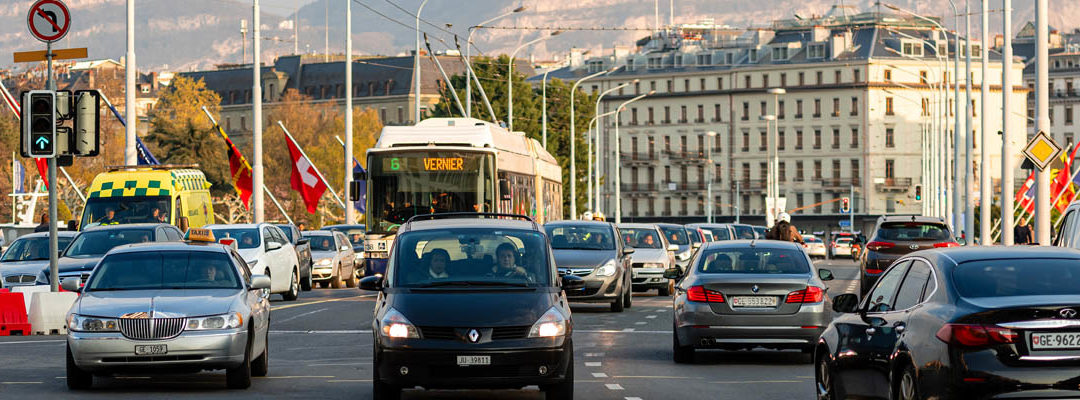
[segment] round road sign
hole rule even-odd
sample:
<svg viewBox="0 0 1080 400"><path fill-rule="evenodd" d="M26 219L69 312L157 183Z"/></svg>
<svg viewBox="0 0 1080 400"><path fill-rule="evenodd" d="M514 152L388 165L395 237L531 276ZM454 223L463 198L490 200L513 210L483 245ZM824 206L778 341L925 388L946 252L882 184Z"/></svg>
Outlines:
<svg viewBox="0 0 1080 400"><path fill-rule="evenodd" d="M39 40L48 43L58 41L66 35L70 26L70 15L67 6L59 0L37 0L31 7L27 19L28 26L32 35Z"/></svg>

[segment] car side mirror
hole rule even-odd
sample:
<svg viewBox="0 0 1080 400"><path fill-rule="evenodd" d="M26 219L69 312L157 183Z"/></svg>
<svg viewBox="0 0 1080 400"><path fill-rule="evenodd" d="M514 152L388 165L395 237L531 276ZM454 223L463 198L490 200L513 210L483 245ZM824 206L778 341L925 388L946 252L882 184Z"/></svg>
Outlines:
<svg viewBox="0 0 1080 400"><path fill-rule="evenodd" d="M567 292L574 291L584 289L585 285L585 280L579 276L573 275L565 275L561 277L562 289Z"/></svg>
<svg viewBox="0 0 1080 400"><path fill-rule="evenodd" d="M830 281L834 279L834 276L830 269L820 269L819 268L818 273L819 278L823 281Z"/></svg>
<svg viewBox="0 0 1080 400"><path fill-rule="evenodd" d="M81 290L80 283L80 277L69 277L61 280L61 287L66 291L74 292L78 292Z"/></svg>
<svg viewBox="0 0 1080 400"><path fill-rule="evenodd" d="M673 251L677 252L679 249L678 245L672 244L667 247L667 251Z"/></svg>
<svg viewBox="0 0 1080 400"><path fill-rule="evenodd" d="M299 239L296 243L296 244L301 246L309 243L309 239Z"/></svg>
<svg viewBox="0 0 1080 400"><path fill-rule="evenodd" d="M346 251L351 249L351 247L346 245L344 245L339 248L339 251Z"/></svg>
<svg viewBox="0 0 1080 400"><path fill-rule="evenodd" d="M361 290L372 291L381 291L383 284L383 276L379 275L374 275L376 276L371 276L362 278L359 283L359 287Z"/></svg>
<svg viewBox="0 0 1080 400"><path fill-rule="evenodd" d="M677 279L681 277L682 273L682 271L678 268L668 268L670 269L666 269L663 273L663 277L667 279Z"/></svg>
<svg viewBox="0 0 1080 400"><path fill-rule="evenodd" d="M624 255L628 255L632 254L636 251L634 248L630 247L624 247L623 249L623 253Z"/></svg>
<svg viewBox="0 0 1080 400"><path fill-rule="evenodd" d="M266 247L268 251L277 250L281 248L283 244L276 242L268 241L266 245Z"/></svg>
<svg viewBox="0 0 1080 400"><path fill-rule="evenodd" d="M251 276L251 289L254 290L270 289L271 285L271 281L269 276L260 274L255 274Z"/></svg>
<svg viewBox="0 0 1080 400"><path fill-rule="evenodd" d="M841 313L853 313L857 311L859 302L858 296L855 294L849 293L835 296L833 299L832 309L836 312Z"/></svg>

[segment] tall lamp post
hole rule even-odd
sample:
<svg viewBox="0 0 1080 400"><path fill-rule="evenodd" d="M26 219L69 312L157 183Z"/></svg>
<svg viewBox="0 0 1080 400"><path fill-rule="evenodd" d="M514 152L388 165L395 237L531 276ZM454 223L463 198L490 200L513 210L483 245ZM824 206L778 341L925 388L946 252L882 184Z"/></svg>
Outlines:
<svg viewBox="0 0 1080 400"><path fill-rule="evenodd" d="M507 90L508 114L508 118L507 122L509 131L513 131L513 71L514 59L516 55L521 49L544 40L549 39L560 34L562 31L555 31L549 35L540 37L525 43L517 47L510 55L508 65Z"/></svg>
<svg viewBox="0 0 1080 400"><path fill-rule="evenodd" d="M620 139L618 129L620 122L620 118L619 113L629 104L639 100L656 92L654 90L647 93L639 95L624 102L616 108L615 121L615 144L614 148L616 156L615 165L615 220L616 224L621 224L621 156Z"/></svg>
<svg viewBox="0 0 1080 400"><path fill-rule="evenodd" d="M484 25L488 24L500 19L526 10L526 6L521 6L511 11L487 20L478 24L469 27L466 43L466 50L465 59L467 63L471 63L470 57L471 55L471 37L475 30L484 27ZM471 68L466 68L466 84L465 88L466 104L466 117L471 117L471 72L472 74Z"/></svg>
<svg viewBox="0 0 1080 400"><path fill-rule="evenodd" d="M712 158L712 152L715 145L715 138L718 132L710 131L706 135L710 138L707 150L707 169L706 173L707 179L707 186L706 201L708 206L707 215L707 223L714 223L714 201L712 193L712 187L714 178L713 173L715 167Z"/></svg>
<svg viewBox="0 0 1080 400"><path fill-rule="evenodd" d="M599 106L601 101L606 95L623 88L628 87L631 83L635 83L639 81L637 78L632 81L610 88L600 93L596 101L594 117L588 125L588 129L593 132L592 139L589 143L589 159L587 177L588 175L588 187L587 206L595 212L600 210L599 205L599 191L600 149L600 127L603 123L597 123L594 129L593 124L598 118L602 117ZM597 201L594 202L594 186ZM593 159L597 160L594 171ZM593 153L595 148L595 158Z"/></svg>
<svg viewBox="0 0 1080 400"><path fill-rule="evenodd" d="M769 146L772 153L770 164L770 176L772 183L773 209L772 214L774 217L778 214L777 210L779 207L779 178L778 173L779 169L778 152L778 120L779 116L778 99L780 95L786 94L785 88L771 88L766 91L774 96L774 105L773 110L774 122L772 125L772 130L770 133Z"/></svg>
<svg viewBox="0 0 1080 400"><path fill-rule="evenodd" d="M576 183L577 179L576 174L576 117L574 100L577 88L582 82L611 72L617 69L616 67L610 69L594 73L584 77L578 80L572 85L570 93L570 183L571 187L570 200L570 217L573 221L577 219L576 197Z"/></svg>
<svg viewBox="0 0 1080 400"><path fill-rule="evenodd" d="M773 181L774 175L777 171L773 166L771 154L771 149L768 152L768 170L766 182L766 225L772 227L774 219L778 216L774 211L777 205L776 194L773 190ZM776 121L776 115L764 115L759 117L760 120L765 121L767 131L770 136L769 140L775 143L771 137L771 124L769 123ZM769 207L768 202L772 201L772 207Z"/></svg>
<svg viewBox="0 0 1080 400"><path fill-rule="evenodd" d="M590 198L590 203L589 207L593 207L592 210L595 213L600 211L599 202L600 197L599 176L600 169L599 164L599 154L600 150L597 146L597 163L595 166L595 171L590 172L595 174L597 184L595 187L595 204L593 204L592 196ZM615 114L616 110L614 110L601 114L597 114L592 118L590 120L587 126L590 131L594 132L594 138L598 137L599 133L599 128L602 123L602 118ZM590 186L591 188L592 181L590 181ZM598 144L598 139L596 139Z"/></svg>

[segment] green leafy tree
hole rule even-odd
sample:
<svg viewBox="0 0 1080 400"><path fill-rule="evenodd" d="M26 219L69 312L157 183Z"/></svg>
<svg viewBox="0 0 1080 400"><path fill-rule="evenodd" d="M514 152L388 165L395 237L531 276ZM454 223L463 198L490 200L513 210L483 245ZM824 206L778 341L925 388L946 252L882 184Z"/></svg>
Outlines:
<svg viewBox="0 0 1080 400"><path fill-rule="evenodd" d="M220 97L214 92L206 87L202 80L197 81L178 75L168 88L160 94L157 104L149 113L151 128L146 137L147 145L163 164L199 164L200 168L212 184L211 191L216 197L234 192L230 174L226 145L204 114L201 108L205 105L216 118L220 110Z"/></svg>

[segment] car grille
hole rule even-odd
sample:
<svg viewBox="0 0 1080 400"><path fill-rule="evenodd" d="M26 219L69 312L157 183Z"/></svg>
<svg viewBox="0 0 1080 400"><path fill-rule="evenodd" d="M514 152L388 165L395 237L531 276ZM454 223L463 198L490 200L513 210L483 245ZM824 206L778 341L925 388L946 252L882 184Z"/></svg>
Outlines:
<svg viewBox="0 0 1080 400"><path fill-rule="evenodd" d="M164 318L142 319L122 318L118 320L121 333L129 339L142 340L169 339L177 336L183 331L185 324L185 318Z"/></svg>
<svg viewBox="0 0 1080 400"><path fill-rule="evenodd" d="M427 339L442 340L458 340L465 337L464 335L458 336L457 332L459 328L448 327L433 327L429 326L418 328L423 338ZM491 328L491 340L498 340L521 339L527 337L529 331L532 326L508 326L506 327L499 327ZM466 330L469 328L460 328L462 330Z"/></svg>
<svg viewBox="0 0 1080 400"><path fill-rule="evenodd" d="M592 273L593 269L591 268L564 268L559 270L559 276L569 275L582 276L586 276Z"/></svg>
<svg viewBox="0 0 1080 400"><path fill-rule="evenodd" d="M453 327L420 327L420 332L423 338L428 339L451 340L457 338Z"/></svg>
<svg viewBox="0 0 1080 400"><path fill-rule="evenodd" d="M575 293L575 295L580 296L589 296L594 295L599 292L600 288L600 287L589 288L587 287L577 293Z"/></svg>
<svg viewBox="0 0 1080 400"><path fill-rule="evenodd" d="M492 336L492 340L517 339L524 338L527 336L531 326L513 326L511 327L498 327L493 329Z"/></svg>
<svg viewBox="0 0 1080 400"><path fill-rule="evenodd" d="M35 283L38 276L30 274L18 274L16 275L9 275L4 278L5 282L11 284Z"/></svg>
<svg viewBox="0 0 1080 400"><path fill-rule="evenodd" d="M73 273L63 274L59 275L59 281L61 282L65 279L71 277L76 277L80 278L80 286L85 286L90 275L90 272L84 272L80 273Z"/></svg>

